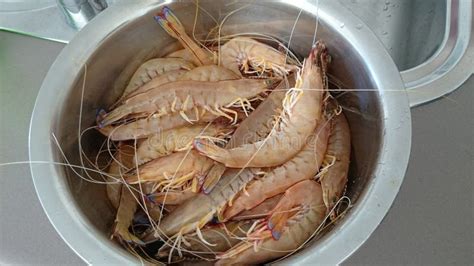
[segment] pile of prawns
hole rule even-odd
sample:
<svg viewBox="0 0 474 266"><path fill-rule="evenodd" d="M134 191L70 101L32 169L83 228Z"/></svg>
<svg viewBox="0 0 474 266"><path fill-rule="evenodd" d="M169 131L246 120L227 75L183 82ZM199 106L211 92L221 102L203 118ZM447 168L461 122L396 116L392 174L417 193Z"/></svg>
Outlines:
<svg viewBox="0 0 474 266"><path fill-rule="evenodd" d="M316 42L303 63L298 65L283 52L249 37L236 36L218 47L201 46L187 35L182 25L169 8L165 7L155 18L165 31L178 40L184 48L164 57L146 61L135 72L120 98L107 112L101 111L97 118L98 130L110 139L117 148L108 170L107 195L117 212L111 235L133 253L153 263L182 261L186 259L211 261L219 265L263 263L291 254L303 246L327 222L336 218L335 206L343 195L346 187L350 155L350 135L348 123L338 104L328 91L327 69L330 59L325 44ZM152 255L147 248L157 243L161 245Z"/></svg>

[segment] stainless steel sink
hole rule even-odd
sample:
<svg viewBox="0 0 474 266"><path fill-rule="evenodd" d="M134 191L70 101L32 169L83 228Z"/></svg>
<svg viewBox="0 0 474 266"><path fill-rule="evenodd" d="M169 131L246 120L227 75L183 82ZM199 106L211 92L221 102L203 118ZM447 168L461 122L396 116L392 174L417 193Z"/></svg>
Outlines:
<svg viewBox="0 0 474 266"><path fill-rule="evenodd" d="M468 46L472 35L472 1L466 0L338 0L344 8L349 9L363 21L366 25L354 25L359 28L367 26L377 35L384 45L401 72L402 78L409 93L410 103L412 107L441 97L451 92L461 85L473 72L471 62L473 58L473 49ZM39 37L67 43L83 25L101 9L94 9L89 5L81 9L79 4L88 2L75 0L55 0L61 4L56 5L54 0L46 0L34 4L25 0L11 1L0 0L0 28L24 33ZM116 5L127 4L126 0L95 0L89 2L104 5ZM65 8L66 3L74 8Z"/></svg>
<svg viewBox="0 0 474 266"><path fill-rule="evenodd" d="M401 72L402 77L409 93L410 105L415 106L436 99L451 92L460 86L473 72L472 59L473 49L468 47L472 34L472 2L468 0L363 0L340 0L338 1L348 8L370 27L383 43Z"/></svg>
<svg viewBox="0 0 474 266"><path fill-rule="evenodd" d="M386 1L374 0L339 0L339 2L348 8L370 27L383 43L396 64L401 71L407 70L419 65L424 62L438 50L442 44L445 32L448 3L446 0L390 0Z"/></svg>

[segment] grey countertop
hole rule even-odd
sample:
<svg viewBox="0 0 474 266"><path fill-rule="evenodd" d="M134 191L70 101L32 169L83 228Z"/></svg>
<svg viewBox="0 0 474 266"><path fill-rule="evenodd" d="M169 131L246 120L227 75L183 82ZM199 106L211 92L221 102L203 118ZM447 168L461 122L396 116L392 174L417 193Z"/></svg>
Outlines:
<svg viewBox="0 0 474 266"><path fill-rule="evenodd" d="M458 264L465 265L474 263L473 188L474 114L473 110L474 96L474 79L472 75L460 89L440 100L412 109L413 137L410 162L404 182L394 204L383 221L367 242L346 261L346 265L369 264L426 264L435 265ZM28 160L28 126L36 95L49 67L62 48L62 44L0 31L0 164ZM31 178L28 165L20 163L15 165L0 165L0 264L53 264L84 265L82 261L61 239L47 219L37 198Z"/></svg>

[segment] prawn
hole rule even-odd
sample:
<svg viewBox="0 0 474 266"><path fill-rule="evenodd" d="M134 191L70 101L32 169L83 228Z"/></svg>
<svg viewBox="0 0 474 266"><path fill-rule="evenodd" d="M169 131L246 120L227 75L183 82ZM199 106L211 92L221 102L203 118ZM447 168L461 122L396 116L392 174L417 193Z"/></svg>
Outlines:
<svg viewBox="0 0 474 266"><path fill-rule="evenodd" d="M251 38L245 37L235 37L224 44L220 49L219 59L219 64L224 66L241 76L243 71L244 74L253 74L255 73L260 76L266 74L272 74L281 77L288 75L292 71L296 70L297 66L286 64L286 55L270 46L257 41Z"/></svg>
<svg viewBox="0 0 474 266"><path fill-rule="evenodd" d="M220 115L208 112L204 109L195 108L195 110L184 112L184 114L191 122L187 121L182 118L182 114L177 114L175 113L163 116L153 115L146 118L139 119L129 123L115 126L112 125L104 127L98 129L102 134L114 141L121 141L125 140L146 138L152 135L172 129L189 125L195 122L201 122L203 123L212 122L218 119Z"/></svg>
<svg viewBox="0 0 474 266"><path fill-rule="evenodd" d="M122 184L119 180L122 174L129 170L133 165L133 159L134 149L131 145L118 144L118 151L114 154L115 159L111 161L108 170L108 174L106 177L107 184L106 186L106 190L108 198L115 209L119 208L121 194L122 192Z"/></svg>
<svg viewBox="0 0 474 266"><path fill-rule="evenodd" d="M127 97L130 98L136 95L149 90L160 86L166 83L180 80L183 81L187 80L190 81L214 81L227 80L238 79L239 77L231 71L225 68L214 65L209 65L205 66L197 67L193 69L188 71L182 70L171 71L160 76L154 79L136 90Z"/></svg>
<svg viewBox="0 0 474 266"><path fill-rule="evenodd" d="M244 220L246 221L232 222L208 226L201 230L200 234L196 233L191 233L183 236L182 242L186 243L185 256L194 257L192 254L197 254L201 257L210 259L215 258L216 254L224 252L239 243L241 238L245 237L245 234L251 227L254 221L250 220ZM158 250L157 257L162 258L167 257L172 255L172 248L168 245L164 245Z"/></svg>
<svg viewBox="0 0 474 266"><path fill-rule="evenodd" d="M325 204L328 210L332 210L334 206L343 194L348 180L348 175L350 160L351 141L350 140L350 130L346 119L343 113L339 113L334 119L331 133L325 159L326 163L328 167L323 168L319 180L322 186L323 198ZM335 218L335 214L333 211L330 216L332 220Z"/></svg>
<svg viewBox="0 0 474 266"><path fill-rule="evenodd" d="M270 167L280 165L296 155L301 149L322 119L322 112L324 100L324 96L327 91L325 80L325 71L328 60L328 55L325 46L319 42L311 51L309 57L305 60L302 71L298 75L295 88L290 89L286 94L283 103L283 109L280 116L275 124L274 128L265 139L254 143L241 145L230 149L220 148L209 140L197 139L194 142L194 147L201 153L223 164L227 167L241 168L246 167Z"/></svg>
<svg viewBox="0 0 474 266"><path fill-rule="evenodd" d="M215 81L230 80L239 79L240 77L228 69L224 67L215 65L208 65L204 66L201 66L187 72L186 74L179 78L179 80L207 81Z"/></svg>
<svg viewBox="0 0 474 266"><path fill-rule="evenodd" d="M330 130L330 123L323 121L317 128L315 132L301 151L297 153L294 157L282 165L273 169L263 177L259 179L251 181L246 188L246 193L240 193L233 202L232 206L228 206L224 212L223 221L228 220L239 213L244 210L249 210L261 203L266 199L284 192L287 188L300 181L312 178L316 175L323 161L326 152Z"/></svg>
<svg viewBox="0 0 474 266"><path fill-rule="evenodd" d="M245 210L240 213L236 216L232 217L232 221L237 221L251 219L259 219L267 217L270 213L275 207L278 203L283 195L283 193L282 193L267 199L253 208L249 210Z"/></svg>
<svg viewBox="0 0 474 266"><path fill-rule="evenodd" d="M188 49L184 48L170 53L165 56L167 58L179 58L196 63L197 64L199 64L194 61L195 60L193 55Z"/></svg>
<svg viewBox="0 0 474 266"><path fill-rule="evenodd" d="M160 203L161 204L177 205L181 204L185 201L195 196L197 194L190 189L184 189L186 190L178 191L172 191L160 192L147 195L147 199L156 204Z"/></svg>
<svg viewBox="0 0 474 266"><path fill-rule="evenodd" d="M191 148L193 139L198 136L205 137L211 137L224 136L230 133L228 128L221 124L196 124L189 127L182 127L168 130L150 136L142 142L139 145L135 154L135 159L138 165L141 165L154 159L168 155L176 151L182 151Z"/></svg>
<svg viewBox="0 0 474 266"><path fill-rule="evenodd" d="M171 9L165 6L154 18L168 34L172 37L177 39L183 46L186 49L193 55L194 61L200 65L209 65L214 64L214 55L208 51L199 46L196 42L189 37L185 31L184 27L179 20L171 10Z"/></svg>
<svg viewBox="0 0 474 266"><path fill-rule="evenodd" d="M122 94L119 101L123 99L132 92L150 81L154 78L163 74L170 71L179 70L190 70L194 68L194 65L188 61L178 58L155 58L145 62L136 70Z"/></svg>
<svg viewBox="0 0 474 266"><path fill-rule="evenodd" d="M229 141L225 148L229 149L237 146L258 141L264 138L269 134L272 128L272 124L271 123L275 114L282 108L282 101L288 88L294 86L295 80L294 75L290 75L287 80L283 80L257 108L246 119L241 122ZM226 169L225 164L217 163L208 173L203 184L202 190L207 194L213 189Z"/></svg>
<svg viewBox="0 0 474 266"><path fill-rule="evenodd" d="M121 194L120 203L117 211L116 218L114 222L113 231L111 238L117 238L122 241L122 240L130 243L145 244L139 238L135 236L127 229L131 226L133 218L138 206L136 199L137 193L126 186L122 186L121 190Z"/></svg>
<svg viewBox="0 0 474 266"><path fill-rule="evenodd" d="M223 254L217 256L218 260L216 265L236 265L257 264L266 262L283 256L293 252L298 249L308 241L315 233L325 220L326 210L322 197L322 192L321 187L317 182L310 180L305 180L294 185L286 191L278 204L272 211L269 217L262 224L260 228L257 227L254 232L248 235L248 241L242 241Z"/></svg>
<svg viewBox="0 0 474 266"><path fill-rule="evenodd" d="M201 155L195 151L191 150L192 151L185 151L174 153L170 155L153 160L139 167L137 173L125 176L126 183L135 184L145 182L159 182L164 185L168 185L169 187L183 185L188 181L193 179L195 177L200 178L208 171L213 164L213 161Z"/></svg>
<svg viewBox="0 0 474 266"><path fill-rule="evenodd" d="M136 88L132 91L122 98L123 99L121 102L136 95L147 91L151 89L167 83L177 81L182 76L189 71L186 70L178 69L179 70L174 70L166 72L152 79L148 82Z"/></svg>
<svg viewBox="0 0 474 266"><path fill-rule="evenodd" d="M228 80L213 82L185 81L178 81L164 84L163 86L149 90L128 99L121 105L114 109L110 112L102 115L102 119L99 123L99 127L107 126L129 115L137 115L146 114L145 116L152 114L160 116L176 112L180 114L185 120L189 121L185 114L186 111L194 110L195 107L200 107L212 113L231 118L227 113L232 113L235 117L237 112L227 109L240 101L242 104L264 92L276 82L276 79L267 79L263 80L249 79L241 79L239 80Z"/></svg>
<svg viewBox="0 0 474 266"><path fill-rule="evenodd" d="M222 179L211 192L210 194L199 194L180 205L160 221L159 227L160 231L150 231L144 236L143 241L148 242L154 241L160 238L166 238L170 236L173 238L180 237L185 234L198 230L211 221L214 215L218 214L227 203L231 199L253 178L261 174L260 168L247 168L245 169L230 169L225 172Z"/></svg>

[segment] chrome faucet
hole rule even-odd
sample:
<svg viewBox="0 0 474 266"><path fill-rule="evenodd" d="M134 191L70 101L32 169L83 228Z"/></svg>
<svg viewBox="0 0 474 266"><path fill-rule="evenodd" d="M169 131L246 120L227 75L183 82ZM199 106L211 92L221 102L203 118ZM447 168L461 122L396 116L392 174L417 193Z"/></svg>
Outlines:
<svg viewBox="0 0 474 266"><path fill-rule="evenodd" d="M56 0L58 7L63 14L63 16L67 23L73 28L78 30L85 26L90 20L103 10L108 7L107 0Z"/></svg>

